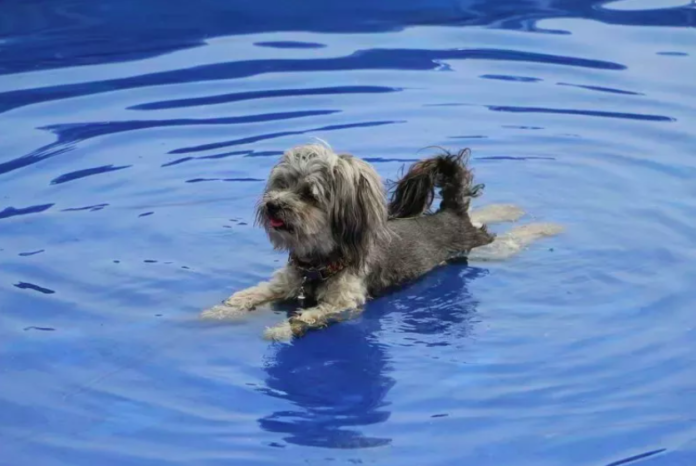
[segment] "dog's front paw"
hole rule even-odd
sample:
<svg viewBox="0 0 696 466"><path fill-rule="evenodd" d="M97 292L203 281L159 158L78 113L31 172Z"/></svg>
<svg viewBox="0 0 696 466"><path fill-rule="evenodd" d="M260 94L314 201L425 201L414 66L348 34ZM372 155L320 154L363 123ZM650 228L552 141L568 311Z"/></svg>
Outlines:
<svg viewBox="0 0 696 466"><path fill-rule="evenodd" d="M288 320L274 326L266 328L264 335L266 339L274 341L287 341L304 336L310 329L311 325L297 316L293 316Z"/></svg>
<svg viewBox="0 0 696 466"><path fill-rule="evenodd" d="M324 316L325 317L323 313L317 310L307 309L299 312L290 318L291 325L294 321L297 325L303 325L318 326L322 321Z"/></svg>
<svg viewBox="0 0 696 466"><path fill-rule="evenodd" d="M282 341L286 342L292 340L294 333L293 329L289 321L285 321L272 327L268 327L264 332L264 336L267 340L276 341Z"/></svg>
<svg viewBox="0 0 696 466"><path fill-rule="evenodd" d="M224 304L213 306L213 307L202 312L200 316L202 319L213 320L234 320L243 318L248 312L246 310L230 306Z"/></svg>
<svg viewBox="0 0 696 466"><path fill-rule="evenodd" d="M231 308L237 309L240 311L249 311L254 310L257 304L258 299L256 295L252 292L244 291L236 293L224 301L224 305Z"/></svg>

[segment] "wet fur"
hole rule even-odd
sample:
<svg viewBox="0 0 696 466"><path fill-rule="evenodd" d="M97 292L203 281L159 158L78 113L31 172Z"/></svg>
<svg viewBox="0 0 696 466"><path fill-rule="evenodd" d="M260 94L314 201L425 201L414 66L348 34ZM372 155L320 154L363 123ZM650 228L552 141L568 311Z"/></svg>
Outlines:
<svg viewBox="0 0 696 466"><path fill-rule="evenodd" d="M338 260L345 264L345 269L314 287L315 306L303 310L288 320L265 331L269 339L287 339L344 318L347 311L359 311L368 298L390 287L415 279L450 259L466 256L472 249L492 244L494 237L482 224L474 225L469 215L470 200L481 192L482 185L474 186L472 173L467 167L468 151L452 154L447 153L415 163L395 186L389 204L381 180L372 166L364 161L346 154L337 154L325 144L311 144L294 148L286 152L271 172L264 194L257 208L257 223L264 227L275 249L286 250L305 262L322 263ZM204 318L223 319L238 317L262 304L296 298L302 284L303 274L289 263L269 280L235 294L223 303L204 312ZM437 212L430 211L438 187L442 201ZM282 220L284 227L279 229L272 227L272 219Z"/></svg>

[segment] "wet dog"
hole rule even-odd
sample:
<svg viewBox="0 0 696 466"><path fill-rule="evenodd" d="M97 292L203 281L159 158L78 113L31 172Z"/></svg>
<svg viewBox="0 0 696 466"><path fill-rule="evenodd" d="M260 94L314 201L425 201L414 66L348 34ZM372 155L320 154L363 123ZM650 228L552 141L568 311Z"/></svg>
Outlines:
<svg viewBox="0 0 696 466"><path fill-rule="evenodd" d="M472 171L467 167L469 150L455 154L445 153L413 164L403 178L396 183L389 202L379 175L369 163L347 154L337 154L327 145L311 144L296 147L286 152L271 172L265 191L257 209L257 221L266 231L274 248L289 252L288 263L268 281L236 293L222 303L202 313L202 317L212 319L236 318L262 304L297 299L303 305L310 304L283 323L266 330L266 337L274 340L292 338L346 317L346 312L359 312L368 298L390 287L408 282L453 259L467 257L473 249L479 259L502 259L514 254L535 239L558 233L559 227L549 224L534 224L514 229L497 238L486 229L488 223L516 220L523 212L513 206L490 206L470 215L470 200L481 193L483 186L474 184ZM436 189L440 190L441 203L437 211L430 212Z"/></svg>

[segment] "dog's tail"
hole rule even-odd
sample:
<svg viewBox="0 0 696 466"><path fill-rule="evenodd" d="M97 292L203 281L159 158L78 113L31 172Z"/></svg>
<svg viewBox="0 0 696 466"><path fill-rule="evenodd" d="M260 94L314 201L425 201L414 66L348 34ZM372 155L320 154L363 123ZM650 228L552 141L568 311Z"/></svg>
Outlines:
<svg viewBox="0 0 696 466"><path fill-rule="evenodd" d="M484 188L483 184L473 185L473 174L467 165L470 154L470 149L465 149L455 154L447 152L438 156L417 162L412 165L404 177L395 184L389 205L389 214L391 218L403 218L419 216L429 210L434 199L434 189L439 187L442 200L439 210L452 210L464 216L468 211L471 198L479 196Z"/></svg>

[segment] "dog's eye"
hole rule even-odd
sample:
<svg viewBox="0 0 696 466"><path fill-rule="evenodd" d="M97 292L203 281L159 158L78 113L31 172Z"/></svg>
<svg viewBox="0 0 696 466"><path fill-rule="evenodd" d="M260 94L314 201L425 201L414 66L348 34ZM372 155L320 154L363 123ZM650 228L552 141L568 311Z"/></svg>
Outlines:
<svg viewBox="0 0 696 466"><path fill-rule="evenodd" d="M273 187L277 190L284 190L288 188L288 185L286 181L282 179L278 179L273 183Z"/></svg>
<svg viewBox="0 0 696 466"><path fill-rule="evenodd" d="M316 196L315 196L311 185L306 184L302 186L299 193L302 198L306 200L314 201L316 200Z"/></svg>

